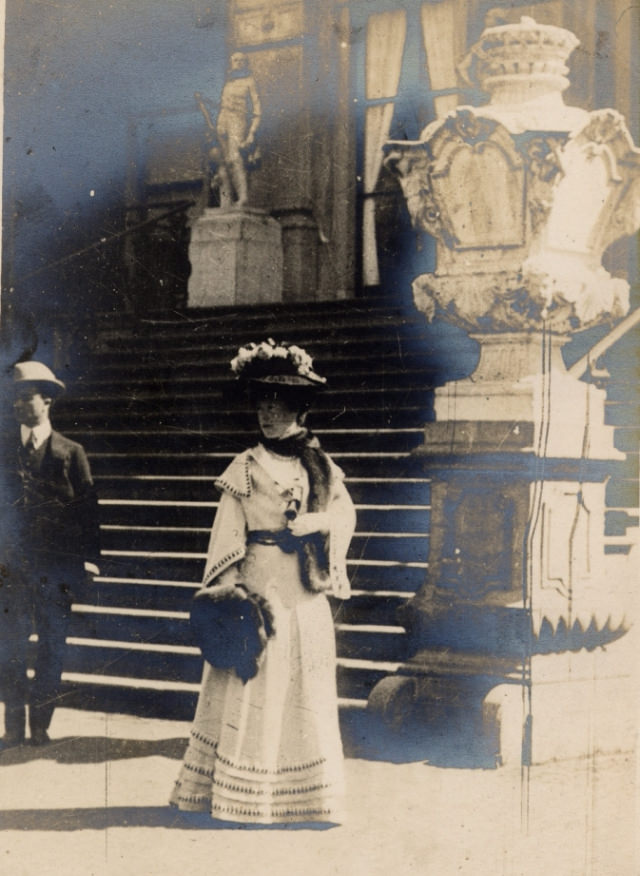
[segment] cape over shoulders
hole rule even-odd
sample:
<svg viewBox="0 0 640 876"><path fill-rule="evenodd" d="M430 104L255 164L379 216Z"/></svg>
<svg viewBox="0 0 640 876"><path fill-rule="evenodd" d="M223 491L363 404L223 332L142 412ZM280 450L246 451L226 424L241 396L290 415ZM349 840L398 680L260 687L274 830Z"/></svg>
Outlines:
<svg viewBox="0 0 640 876"><path fill-rule="evenodd" d="M250 471L250 462L253 458L253 448L249 448L236 456L220 476L215 479L215 484L218 489L228 493L237 498L247 498L251 495L252 489L252 483Z"/></svg>

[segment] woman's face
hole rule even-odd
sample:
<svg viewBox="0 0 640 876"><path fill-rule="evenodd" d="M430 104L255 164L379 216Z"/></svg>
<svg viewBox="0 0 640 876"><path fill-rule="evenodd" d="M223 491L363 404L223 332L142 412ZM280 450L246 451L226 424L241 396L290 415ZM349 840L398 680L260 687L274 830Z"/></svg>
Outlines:
<svg viewBox="0 0 640 876"><path fill-rule="evenodd" d="M283 437L287 434L296 431L298 427L298 412L290 407L284 400L276 395L269 397L263 397L257 400L257 413L258 421L261 431L267 438L276 439Z"/></svg>

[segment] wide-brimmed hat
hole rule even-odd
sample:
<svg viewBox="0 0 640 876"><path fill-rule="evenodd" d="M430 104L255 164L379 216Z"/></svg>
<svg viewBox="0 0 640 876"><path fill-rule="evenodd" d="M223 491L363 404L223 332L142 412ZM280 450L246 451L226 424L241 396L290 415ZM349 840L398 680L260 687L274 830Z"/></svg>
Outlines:
<svg viewBox="0 0 640 876"><path fill-rule="evenodd" d="M47 366L40 362L30 360L15 364L13 368L13 382L16 387L29 384L36 386L40 392L41 391L52 397L58 396L64 392L66 388L64 383L55 376L54 374Z"/></svg>
<svg viewBox="0 0 640 876"><path fill-rule="evenodd" d="M326 378L320 376L313 370L313 360L303 348L282 342L277 344L273 339L269 338L259 343L251 343L240 347L237 354L231 362L231 368L237 378L251 383L278 386L297 387L301 389L316 390L326 385Z"/></svg>

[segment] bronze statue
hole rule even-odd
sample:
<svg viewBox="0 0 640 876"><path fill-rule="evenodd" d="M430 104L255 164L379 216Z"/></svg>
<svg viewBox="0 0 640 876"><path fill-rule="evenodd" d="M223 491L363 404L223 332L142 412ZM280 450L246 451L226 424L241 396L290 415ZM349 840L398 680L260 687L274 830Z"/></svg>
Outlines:
<svg viewBox="0 0 640 876"><path fill-rule="evenodd" d="M261 116L261 106L254 79L249 70L247 55L237 52L231 55L227 80L222 91L217 119L214 126L209 109L198 92L194 95L204 117L213 142L209 150L211 169L210 187L219 189L220 207L245 205L248 197L247 168L256 163L259 157L255 139Z"/></svg>

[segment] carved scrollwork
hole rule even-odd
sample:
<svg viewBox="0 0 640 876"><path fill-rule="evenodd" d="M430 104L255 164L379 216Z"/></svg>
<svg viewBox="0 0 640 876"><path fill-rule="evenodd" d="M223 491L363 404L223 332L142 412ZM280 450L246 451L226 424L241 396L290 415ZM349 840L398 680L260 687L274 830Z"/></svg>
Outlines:
<svg viewBox="0 0 640 876"><path fill-rule="evenodd" d="M544 300L532 297L524 287L522 277L519 272L507 271L470 275L421 275L414 280L413 291L416 307L430 319L440 316L466 330L474 332L525 330L538 329L542 324L542 314L545 304Z"/></svg>
<svg viewBox="0 0 640 876"><path fill-rule="evenodd" d="M552 188L556 180L563 172L561 153L563 142L567 138L541 135L525 138L520 147L528 168L528 185L527 200L531 229L534 235L538 235L547 222L553 203Z"/></svg>
<svg viewBox="0 0 640 876"><path fill-rule="evenodd" d="M523 150L532 177L544 183L552 183L558 174L562 173L561 149L565 138L542 136L527 137Z"/></svg>
<svg viewBox="0 0 640 876"><path fill-rule="evenodd" d="M578 295L564 284L555 284L552 277L529 271L497 271L489 273L466 275L420 275L413 281L413 293L415 306L430 320L438 316L470 332L536 331L546 330L559 334L571 333L575 330L619 318L625 311L624 289L617 286L610 277L608 286L604 270L598 278L597 289L590 295Z"/></svg>
<svg viewBox="0 0 640 876"><path fill-rule="evenodd" d="M529 214L532 232L536 236L544 227L548 219L552 206L552 201L550 197L535 197L530 195L528 199Z"/></svg>
<svg viewBox="0 0 640 876"><path fill-rule="evenodd" d="M485 141L491 136L495 129L497 124L495 121L478 116L475 112L463 108L458 111L447 119L443 129L458 137L464 142L472 146Z"/></svg>
<svg viewBox="0 0 640 876"><path fill-rule="evenodd" d="M419 193L420 204L415 213L415 224L420 228L428 232L438 239L446 246L451 249L458 243L457 239L448 225L431 191L423 187Z"/></svg>
<svg viewBox="0 0 640 876"><path fill-rule="evenodd" d="M629 134L623 116L615 110L611 109L604 109L600 110L596 110L590 113L590 120L580 133L586 139L598 144L604 145L610 143L622 135L625 139L629 139Z"/></svg>
<svg viewBox="0 0 640 876"><path fill-rule="evenodd" d="M429 140L413 143L389 143L386 147L385 165L400 181L414 225L434 236L449 249L467 249L523 246L525 239L525 223L523 201L524 179L524 163L511 135L499 122L479 116L472 109L460 108L429 128Z"/></svg>
<svg viewBox="0 0 640 876"><path fill-rule="evenodd" d="M387 144L384 164L398 179L404 195L410 215L415 226L431 234L450 248L456 244L456 238L448 224L440 204L434 194L431 184L432 162L430 155L424 148L406 149L404 144Z"/></svg>

